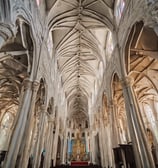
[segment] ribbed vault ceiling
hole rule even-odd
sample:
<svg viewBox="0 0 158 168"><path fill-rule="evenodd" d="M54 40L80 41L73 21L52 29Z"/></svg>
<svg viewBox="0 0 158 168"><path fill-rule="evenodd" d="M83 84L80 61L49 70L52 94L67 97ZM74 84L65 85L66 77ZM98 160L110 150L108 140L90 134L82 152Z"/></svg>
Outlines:
<svg viewBox="0 0 158 168"><path fill-rule="evenodd" d="M52 31L53 43L55 58L57 62L58 68L61 74L63 87L67 98L69 111L69 116L74 117L78 119L82 119L88 116L88 103L91 96L94 92L94 85L100 80L100 63L105 67L105 47L108 30L113 28L113 14L113 1L111 0L58 0L52 8L49 14L50 21L49 24L50 30Z"/></svg>

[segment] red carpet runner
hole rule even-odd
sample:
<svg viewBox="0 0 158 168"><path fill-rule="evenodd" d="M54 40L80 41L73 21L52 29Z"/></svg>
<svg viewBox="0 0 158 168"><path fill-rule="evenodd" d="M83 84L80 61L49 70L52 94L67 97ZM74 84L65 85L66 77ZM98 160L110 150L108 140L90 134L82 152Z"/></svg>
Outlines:
<svg viewBox="0 0 158 168"><path fill-rule="evenodd" d="M72 161L71 164L71 166L88 166L88 162L86 161Z"/></svg>

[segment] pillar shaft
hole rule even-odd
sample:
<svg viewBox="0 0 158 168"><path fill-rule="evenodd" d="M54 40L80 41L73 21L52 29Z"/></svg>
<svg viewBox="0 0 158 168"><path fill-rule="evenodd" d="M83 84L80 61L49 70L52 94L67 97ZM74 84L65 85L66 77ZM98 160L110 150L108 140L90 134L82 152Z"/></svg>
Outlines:
<svg viewBox="0 0 158 168"><path fill-rule="evenodd" d="M108 160L107 155L107 143L106 145L105 139L107 138L104 133L105 133L105 130L103 124L102 117L100 120L100 127L101 139L101 143L100 150L102 150L102 157L101 155L102 161L102 167L106 167L108 162L108 161L107 158Z"/></svg>
<svg viewBox="0 0 158 168"><path fill-rule="evenodd" d="M144 131L143 127L142 129L142 124L140 119L138 115L139 109L138 102L136 102L136 98L133 92L133 89L129 80L129 78L126 78L126 79L122 81L123 90L123 94L125 99L125 104L127 117L130 133L133 145L133 146L135 157L137 167L146 168L148 167L153 168L155 167L152 158L151 154L148 147L146 137Z"/></svg>
<svg viewBox="0 0 158 168"><path fill-rule="evenodd" d="M90 145L91 157L91 161L94 165L95 163L95 147L94 138L93 131L91 131L90 134Z"/></svg>
<svg viewBox="0 0 158 168"><path fill-rule="evenodd" d="M48 161L50 166L52 162L51 163L52 159L53 146L54 138L54 129L53 131L54 127L54 121L53 121L51 129L50 138L51 136L50 143L48 157Z"/></svg>
<svg viewBox="0 0 158 168"><path fill-rule="evenodd" d="M29 157L29 148L31 144L31 133L33 137L32 130L33 130L34 114L34 110L36 98L39 85L39 83L38 82L34 82L33 84L33 88L32 99L29 112L27 121L25 131L24 137L22 143L24 144L24 148L22 149L23 151L23 155L22 155L19 167L27 168Z"/></svg>
<svg viewBox="0 0 158 168"><path fill-rule="evenodd" d="M57 152L58 142L59 138L58 140L59 132L59 122L57 122L55 134L53 146L53 154L52 152L53 156L53 158L52 156L54 163L54 167L56 164L56 158Z"/></svg>
<svg viewBox="0 0 158 168"><path fill-rule="evenodd" d="M53 134L52 132L52 137L50 149L50 160L53 161L53 165L54 163L54 157L53 159L54 151L54 141L55 137L54 130L54 124L53 124L52 128Z"/></svg>
<svg viewBox="0 0 158 168"><path fill-rule="evenodd" d="M117 123L115 113L116 113L115 109L116 111L115 106L112 102L112 100L110 106L109 104L110 116L110 123L111 127L112 139L112 145L113 147L117 147L118 145L118 136Z"/></svg>
<svg viewBox="0 0 158 168"><path fill-rule="evenodd" d="M46 108L44 104L42 107L40 119L39 123L39 127L37 139L37 142L35 146L35 154L34 158L35 156L34 162L34 166L35 168L39 167L41 155L43 142L44 134L44 126L45 120Z"/></svg>
<svg viewBox="0 0 158 168"><path fill-rule="evenodd" d="M5 161L4 166L6 168L15 167L16 161L18 154L21 142L22 142L22 136L23 138L26 123L28 114L31 101L32 92L31 88L32 86L32 82L28 80L25 80L24 83L24 91L22 101L20 103L18 111L19 110L18 114L19 113L15 126L13 131L11 140L8 153Z"/></svg>
<svg viewBox="0 0 158 168"><path fill-rule="evenodd" d="M65 132L64 139L63 149L62 156L62 163L65 164L66 162L65 163L66 159L66 155L67 143L67 134Z"/></svg>
<svg viewBox="0 0 158 168"><path fill-rule="evenodd" d="M113 163L111 163L114 167L115 164L113 151L112 151L114 147L117 147L118 142L116 134L116 130L115 129L116 127L114 125L115 122L114 117L114 113L113 115L114 111L114 107L112 103L111 101L111 103L108 107L109 111L109 117L110 127L110 131L111 145L111 149L112 147L111 152L112 150L111 155L112 157L111 162Z"/></svg>
<svg viewBox="0 0 158 168"><path fill-rule="evenodd" d="M46 150L46 154L45 158L44 165L45 168L50 167L51 156L52 144L53 134L53 130L54 120L53 119L49 119L48 122L48 133L47 137L46 141L47 139Z"/></svg>
<svg viewBox="0 0 158 168"><path fill-rule="evenodd" d="M34 119L34 123L33 128L31 139L29 150L29 154L31 154L33 156L35 148L35 145L37 141L36 139L37 137L37 131L38 125L37 127L38 123L37 125L38 119L38 115L35 115Z"/></svg>

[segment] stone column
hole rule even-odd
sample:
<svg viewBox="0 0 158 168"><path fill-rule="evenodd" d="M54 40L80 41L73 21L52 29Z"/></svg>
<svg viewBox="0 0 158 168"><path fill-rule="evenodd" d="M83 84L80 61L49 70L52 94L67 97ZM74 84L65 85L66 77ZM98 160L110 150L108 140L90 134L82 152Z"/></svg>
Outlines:
<svg viewBox="0 0 158 168"><path fill-rule="evenodd" d="M33 81L33 88L32 99L30 107L30 111L29 112L27 121L25 131L25 133L22 143L24 143L24 149L21 150L23 150L23 154L21 159L19 167L27 168L29 157L29 148L31 144L31 135L33 136L32 132L33 128L34 116L34 109L36 100L37 92L39 87L39 83L35 81L34 83Z"/></svg>
<svg viewBox="0 0 158 168"><path fill-rule="evenodd" d="M46 154L44 163L44 167L46 168L50 167L51 155L52 146L53 132L54 122L54 118L50 116L49 115L48 124L48 135L46 141L47 139L46 150Z"/></svg>
<svg viewBox="0 0 158 168"><path fill-rule="evenodd" d="M37 131L38 133L37 129L38 131L38 126L37 121L38 123L38 117L39 117L37 113L36 112L34 118L34 122L33 129L31 139L29 150L29 154L31 154L33 156L35 149L35 145L37 141L37 135L38 137Z"/></svg>
<svg viewBox="0 0 158 168"><path fill-rule="evenodd" d="M53 159L54 153L54 142L55 136L55 132L54 127L55 123L54 121L52 128L53 133L52 134L51 147L50 146L51 151L50 149L50 155L51 163L51 165L53 160L53 166L54 164L54 157Z"/></svg>
<svg viewBox="0 0 158 168"><path fill-rule="evenodd" d="M54 163L54 167L56 164L56 159L57 151L58 143L59 129L59 121L56 121L56 127L54 140L53 147L53 151L52 155L54 156L52 156Z"/></svg>
<svg viewBox="0 0 158 168"><path fill-rule="evenodd" d="M41 110L41 112L39 124L39 130L37 138L37 142L35 148L35 154L34 158L35 156L34 163L34 168L35 168L39 167L42 149L41 148L43 144L43 142L44 134L43 136L44 130L45 117L46 113L46 106L44 105L42 105Z"/></svg>
<svg viewBox="0 0 158 168"><path fill-rule="evenodd" d="M47 156L48 158L49 149L50 135L51 123L49 122L49 118L48 121L48 127L45 135L43 136L45 136L44 139L44 143L45 155L44 160L43 167L48 167L51 165L48 165L48 160ZM43 146L41 146L41 149L43 149Z"/></svg>
<svg viewBox="0 0 158 168"><path fill-rule="evenodd" d="M111 130L112 136L111 134L112 138L111 136L112 140L112 147L117 147L118 145L118 134L117 127L116 114L114 113L116 113L115 109L116 111L115 100L111 100L111 101L108 107L110 111L110 120Z"/></svg>
<svg viewBox="0 0 158 168"><path fill-rule="evenodd" d="M39 156L37 167L40 167L41 159L41 155L44 151L44 161L45 159L45 152L46 154L45 145L45 140L47 140L46 137L46 117L47 113L45 111L44 116L44 122L42 132L41 136L42 135L40 139L40 143L39 147L38 158Z"/></svg>
<svg viewBox="0 0 158 168"><path fill-rule="evenodd" d="M61 136L60 134L61 142L60 153L59 151L60 155L59 156L60 160L60 164L62 164L62 157L63 153L64 141L64 136Z"/></svg>
<svg viewBox="0 0 158 168"><path fill-rule="evenodd" d="M66 152L67 146L67 130L64 136L64 142L63 146L62 159L62 164L63 164L67 163L65 162L66 160L65 161L66 155L67 150Z"/></svg>
<svg viewBox="0 0 158 168"><path fill-rule="evenodd" d="M91 163L95 164L95 148L94 137L92 129L90 132L90 144L91 158Z"/></svg>
<svg viewBox="0 0 158 168"><path fill-rule="evenodd" d="M103 125L103 140L104 154L104 163L105 167L108 167L109 163L110 163L108 154L110 146L109 145L109 140L112 138L108 137L108 133L109 129L108 130L108 126L107 124L105 128ZM111 148L110 150L112 150Z"/></svg>
<svg viewBox="0 0 158 168"><path fill-rule="evenodd" d="M100 144L101 156L102 166L103 168L106 167L107 162L106 151L107 153L106 148L105 140L107 137L106 138L104 133L105 131L103 121L103 116L101 111L100 113L100 117L99 115L100 121L100 132L99 130L100 138L100 142L101 146Z"/></svg>
<svg viewBox="0 0 158 168"><path fill-rule="evenodd" d="M52 123L50 137L51 137L50 142L49 151L48 156L48 160L50 166L52 162L52 155L53 149L54 135L54 129L53 131L54 127L54 119Z"/></svg>
<svg viewBox="0 0 158 168"><path fill-rule="evenodd" d="M114 110L114 106L112 102L112 100L108 106L109 114L109 121L110 125L109 123L110 127L109 125L110 132L111 144L111 154L112 158L111 159L111 163L113 166L114 168L115 163L114 159L113 148L116 147L117 147L118 143L117 135L114 124L115 124L114 115L113 113L116 112Z"/></svg>
<svg viewBox="0 0 158 168"><path fill-rule="evenodd" d="M16 161L18 154L21 142L22 142L22 137L23 137L26 124L28 114L31 102L32 90L32 82L30 80L26 79L24 82L23 87L24 87L24 91L22 99L20 103L18 111L19 111L18 117L16 123L16 124L13 131L10 144L8 153L4 164L4 168L6 168L15 167Z"/></svg>
<svg viewBox="0 0 158 168"><path fill-rule="evenodd" d="M104 145L103 140L104 142L102 129L100 126L99 137L99 145L101 157L101 164L103 168L104 168L105 164L106 160L105 162L106 159L104 151L105 146Z"/></svg>
<svg viewBox="0 0 158 168"><path fill-rule="evenodd" d="M89 152L89 138L88 134L90 133L86 132L85 136L86 140L86 152L90 153Z"/></svg>
<svg viewBox="0 0 158 168"><path fill-rule="evenodd" d="M133 146L136 164L136 166L142 168L146 168L150 167L151 168L155 168L155 166L150 152L149 151L149 150L146 138L143 127L138 115L139 109L138 103L135 101L137 101L131 84L131 80L127 77L121 81L122 83L124 99L125 99L125 103L127 118L129 128Z"/></svg>
<svg viewBox="0 0 158 168"><path fill-rule="evenodd" d="M114 160L112 147L111 140L111 139L110 124L108 124L105 129L105 134L107 138L107 141L105 141L106 149L106 153L107 161L109 161L105 164L107 165L108 162L108 164L107 168L109 165L109 167L113 167L113 164Z"/></svg>
<svg viewBox="0 0 158 168"><path fill-rule="evenodd" d="M158 164L158 131L157 133L158 127L158 113L156 105L157 102L155 102L155 98L154 98L151 104L153 105L151 105L151 109L152 109L155 120L155 128L153 128L154 137L156 138L154 138L155 144L154 142L155 147L156 159L155 157L156 162L155 160L156 164Z"/></svg>
<svg viewBox="0 0 158 168"><path fill-rule="evenodd" d="M91 131L90 129L89 132L89 151L90 163L92 163L92 140ZM89 128L91 129L91 127Z"/></svg>

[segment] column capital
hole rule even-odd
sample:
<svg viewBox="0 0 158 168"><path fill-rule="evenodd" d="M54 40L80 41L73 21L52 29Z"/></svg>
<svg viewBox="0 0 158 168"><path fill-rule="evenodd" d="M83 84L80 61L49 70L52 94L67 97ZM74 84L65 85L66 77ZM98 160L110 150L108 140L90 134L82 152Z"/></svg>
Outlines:
<svg viewBox="0 0 158 168"><path fill-rule="evenodd" d="M110 101L109 99L108 105L108 109L109 109L113 108L114 104L114 102L112 98Z"/></svg>
<svg viewBox="0 0 158 168"><path fill-rule="evenodd" d="M32 82L29 78L25 78L27 79L24 79L23 84L24 90L31 89L32 85Z"/></svg>
<svg viewBox="0 0 158 168"><path fill-rule="evenodd" d="M41 107L41 109L43 113L47 113L46 109L46 105L44 104L42 104Z"/></svg>
<svg viewBox="0 0 158 168"><path fill-rule="evenodd" d="M50 123L55 123L55 120L53 118L49 118L48 121Z"/></svg>
<svg viewBox="0 0 158 168"><path fill-rule="evenodd" d="M55 123L55 118L47 112L48 122L51 123Z"/></svg>
<svg viewBox="0 0 158 168"><path fill-rule="evenodd" d="M103 123L106 127L108 125L109 121L109 115L108 112L106 116L105 114L103 117Z"/></svg>
<svg viewBox="0 0 158 168"><path fill-rule="evenodd" d="M34 92L37 92L39 88L40 84L38 81L33 81L32 88Z"/></svg>
<svg viewBox="0 0 158 168"><path fill-rule="evenodd" d="M123 78L120 80L120 81L123 87L133 86L132 85L134 84L134 80L131 76L127 76Z"/></svg>

